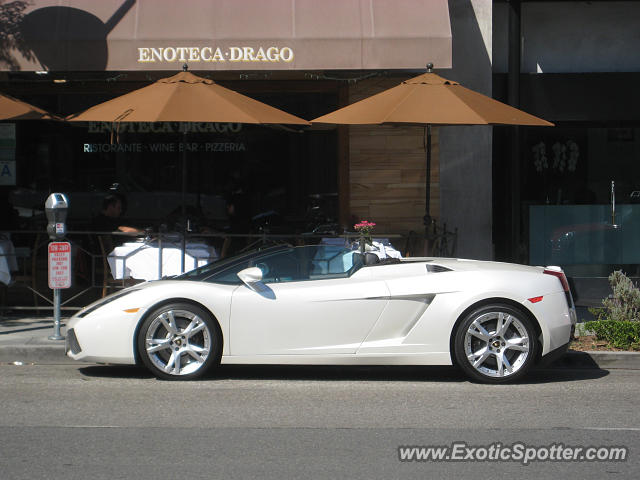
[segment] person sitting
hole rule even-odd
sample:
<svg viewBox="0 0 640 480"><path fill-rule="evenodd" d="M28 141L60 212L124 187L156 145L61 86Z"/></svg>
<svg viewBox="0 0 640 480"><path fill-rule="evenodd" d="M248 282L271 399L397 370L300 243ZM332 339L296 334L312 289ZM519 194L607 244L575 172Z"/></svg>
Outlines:
<svg viewBox="0 0 640 480"><path fill-rule="evenodd" d="M123 200L119 195L113 194L109 194L103 200L101 213L93 218L91 224L91 229L96 232L100 233L109 232L121 232L135 235L144 233L144 230L135 227L124 225L121 216L123 212ZM104 235L99 235L103 242L104 248L109 253L119 241L118 236Z"/></svg>

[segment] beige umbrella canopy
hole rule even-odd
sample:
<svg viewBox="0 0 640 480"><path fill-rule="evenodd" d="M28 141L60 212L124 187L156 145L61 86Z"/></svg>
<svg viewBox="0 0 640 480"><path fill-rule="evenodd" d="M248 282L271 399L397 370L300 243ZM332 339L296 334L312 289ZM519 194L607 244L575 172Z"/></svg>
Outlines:
<svg viewBox="0 0 640 480"><path fill-rule="evenodd" d="M0 120L35 120L42 119L57 120L57 117L39 108L4 94L0 94Z"/></svg>
<svg viewBox="0 0 640 480"><path fill-rule="evenodd" d="M97 105L77 114L67 117L68 121L76 122L91 121L114 122L213 122L261 124L282 124L311 125L305 120L221 86L211 80L200 77L186 71L186 64L183 71L169 78L161 79L150 85ZM186 182L186 150L184 148L182 162L182 223L185 230L186 206L185 202ZM183 231L182 260L182 272L184 269L185 231Z"/></svg>
<svg viewBox="0 0 640 480"><path fill-rule="evenodd" d="M311 123L364 124L380 124L391 123L445 125L515 125L554 126L551 123L464 87L458 83L441 77L434 73L427 73L405 81L394 87L326 115L314 119Z"/></svg>
<svg viewBox="0 0 640 480"><path fill-rule="evenodd" d="M311 123L356 124L406 124L425 125L427 129L426 162L426 202L425 227L432 221L429 214L431 147L430 125L508 125L553 126L551 123L462 86L457 82L445 79L432 72L433 64L427 64L427 73L405 81L394 87L323 116L314 119Z"/></svg>
<svg viewBox="0 0 640 480"><path fill-rule="evenodd" d="M186 70L171 77L161 79L150 85L97 105L77 114L66 117L70 121L137 122L221 122L259 124L286 124L309 125L310 122L221 86L211 80L194 75Z"/></svg>

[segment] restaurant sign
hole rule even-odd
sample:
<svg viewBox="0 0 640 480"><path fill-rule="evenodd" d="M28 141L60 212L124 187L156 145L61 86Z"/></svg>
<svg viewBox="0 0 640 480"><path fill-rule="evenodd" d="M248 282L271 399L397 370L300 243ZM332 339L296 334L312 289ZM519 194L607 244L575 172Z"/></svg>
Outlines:
<svg viewBox="0 0 640 480"><path fill-rule="evenodd" d="M448 0L323 0L191 0L187 2L148 0L52 0L0 1L0 15L3 8L10 13L8 26L14 27L16 40L3 47L2 56L8 60L0 63L0 70L76 72L83 71L126 71L176 69L187 63L192 69L229 71L238 70L346 70L422 69L428 60L440 68L450 68L452 64L452 39ZM0 26L0 38L4 32Z"/></svg>
<svg viewBox="0 0 640 480"><path fill-rule="evenodd" d="M131 143L85 143L82 145L83 153L141 153L146 152L157 153L192 152L243 152L247 150L246 145L242 142L164 142L148 143L135 142Z"/></svg>
<svg viewBox="0 0 640 480"><path fill-rule="evenodd" d="M291 47L261 46L256 48L248 46L232 46L225 48L207 46L175 47L138 47L137 63L169 63L178 62L182 63L205 62L219 63L223 62L264 63L291 63L294 59L294 53Z"/></svg>
<svg viewBox="0 0 640 480"><path fill-rule="evenodd" d="M242 141L224 138L241 132L243 125L239 123L211 122L125 122L121 123L99 122L88 122L88 134L104 133L121 135L125 133L138 134L172 134L187 133L191 135L196 134L188 142L174 141L150 142L145 141L137 142L88 142L82 144L82 153L138 153L149 152L153 153L194 152L243 152L247 150L246 144ZM209 134L218 134L221 140L210 140L214 137ZM197 134L208 134L203 137ZM136 138L151 138L145 136ZM201 139L208 138L207 142Z"/></svg>
<svg viewBox="0 0 640 480"><path fill-rule="evenodd" d="M242 129L242 123L209 122L124 122L120 123L104 122L88 122L88 133L164 133L200 133L239 133Z"/></svg>

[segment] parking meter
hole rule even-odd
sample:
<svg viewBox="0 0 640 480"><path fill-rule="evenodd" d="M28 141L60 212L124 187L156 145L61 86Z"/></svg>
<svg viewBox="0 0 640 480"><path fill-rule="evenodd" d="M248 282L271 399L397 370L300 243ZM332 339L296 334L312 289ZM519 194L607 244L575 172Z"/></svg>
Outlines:
<svg viewBox="0 0 640 480"><path fill-rule="evenodd" d="M47 232L51 240L62 239L66 234L66 221L69 203L65 195L61 193L52 193L47 199L45 203L45 210L48 222L47 228Z"/></svg>
<svg viewBox="0 0 640 480"><path fill-rule="evenodd" d="M65 337L61 335L60 329L61 303L61 289L71 287L71 243L59 241L66 236L66 222L69 203L66 196L61 193L52 193L45 202L45 211L48 221L47 232L51 241L48 247L48 267L49 287L53 290L54 334L48 337L51 340L64 340Z"/></svg>

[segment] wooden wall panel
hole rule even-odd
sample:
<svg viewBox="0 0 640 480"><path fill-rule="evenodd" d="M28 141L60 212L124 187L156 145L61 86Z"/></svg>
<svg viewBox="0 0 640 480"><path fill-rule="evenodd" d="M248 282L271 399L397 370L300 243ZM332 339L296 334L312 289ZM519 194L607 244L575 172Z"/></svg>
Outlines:
<svg viewBox="0 0 640 480"><path fill-rule="evenodd" d="M423 219L425 211L425 128L418 126L401 126L360 125L349 127L349 140L350 212L354 220L369 220L377 223L376 231L382 233L406 234L412 230L420 233L424 232ZM350 88L349 104L399 84L403 79L395 78L379 78L361 81ZM439 218L439 167L438 128L432 128L432 149L430 213L435 218Z"/></svg>

